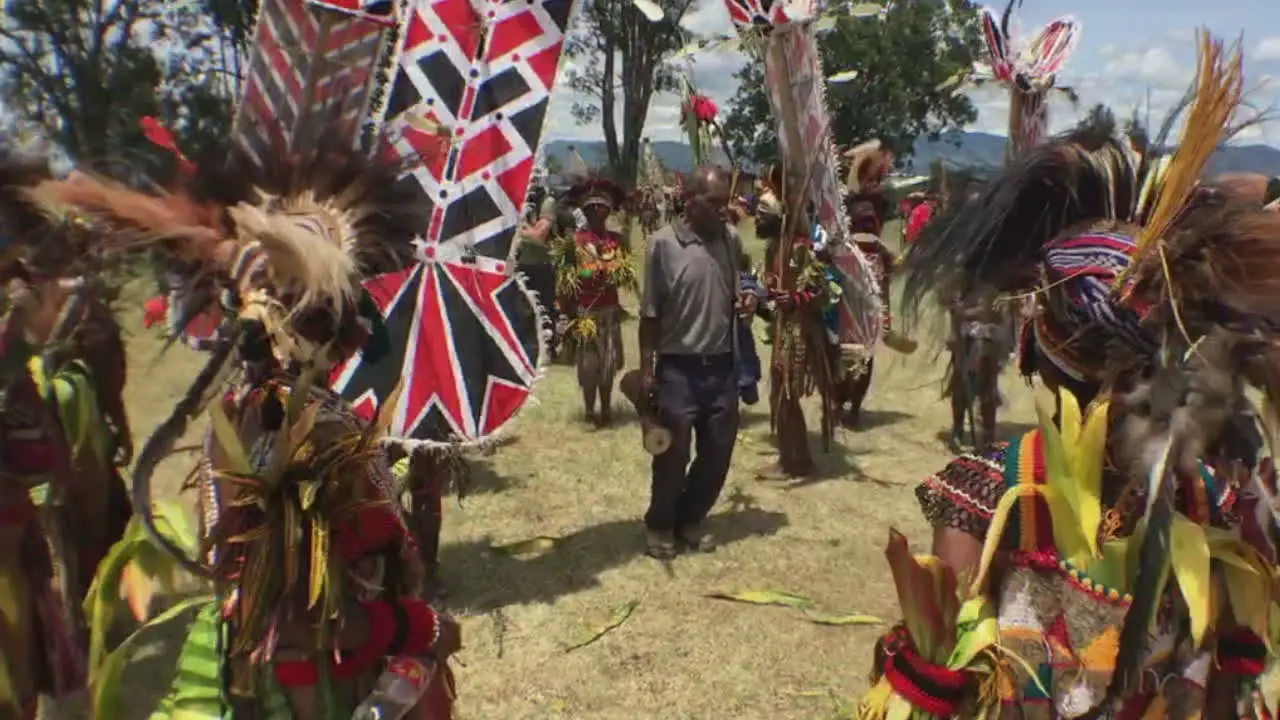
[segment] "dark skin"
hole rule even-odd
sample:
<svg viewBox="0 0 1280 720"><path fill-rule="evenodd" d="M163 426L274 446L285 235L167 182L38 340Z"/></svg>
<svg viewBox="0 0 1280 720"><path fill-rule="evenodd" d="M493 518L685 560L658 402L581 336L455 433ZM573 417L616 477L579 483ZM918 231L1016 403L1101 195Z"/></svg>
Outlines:
<svg viewBox="0 0 1280 720"><path fill-rule="evenodd" d="M700 167L690 175L686 189L688 194L685 203L685 223L703 239L710 242L724 241L727 236L726 228L731 220L729 205L731 198L732 177L722 169L711 167ZM646 394L651 392L654 386L654 367L656 359L659 333L659 318L642 318L639 325L640 368ZM750 314L755 308L748 309L745 301L739 298L739 313Z"/></svg>

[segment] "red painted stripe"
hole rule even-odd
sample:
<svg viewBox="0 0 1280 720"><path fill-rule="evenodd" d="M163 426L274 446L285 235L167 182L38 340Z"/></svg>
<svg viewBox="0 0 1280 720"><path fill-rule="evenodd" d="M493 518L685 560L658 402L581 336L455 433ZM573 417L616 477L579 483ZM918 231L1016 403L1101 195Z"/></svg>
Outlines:
<svg viewBox="0 0 1280 720"><path fill-rule="evenodd" d="M268 0L269 4L264 9L263 17L271 16L278 21L287 22L290 28L294 30L294 35L305 49L315 49L318 42L318 24L315 16L302 0Z"/></svg>

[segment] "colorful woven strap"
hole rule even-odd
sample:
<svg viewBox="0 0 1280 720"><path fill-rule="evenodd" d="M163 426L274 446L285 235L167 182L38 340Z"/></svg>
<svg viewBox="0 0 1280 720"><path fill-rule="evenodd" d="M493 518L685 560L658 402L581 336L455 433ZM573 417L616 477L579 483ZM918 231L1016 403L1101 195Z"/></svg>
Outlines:
<svg viewBox="0 0 1280 720"><path fill-rule="evenodd" d="M1054 551L1051 515L1047 505L1039 495L1025 495L1018 500L1018 504L1011 512L1007 531L1017 540L1017 549L1027 553ZM1045 467L1042 441L1039 429L1033 429L1010 443L1005 455L1004 481L1007 489L1029 484L1043 484L1045 480Z"/></svg>
<svg viewBox="0 0 1280 720"><path fill-rule="evenodd" d="M1267 657L1267 650L1264 642L1248 629L1237 629L1223 634L1218 638L1216 654L1219 666L1225 672L1243 676L1255 676L1261 674L1265 668Z"/></svg>
<svg viewBox="0 0 1280 720"><path fill-rule="evenodd" d="M880 642L884 660L884 676L896 692L914 707L941 717L949 717L958 712L970 680L970 674L966 671L953 670L931 663L919 655L909 634L904 626L899 625L889 632Z"/></svg>

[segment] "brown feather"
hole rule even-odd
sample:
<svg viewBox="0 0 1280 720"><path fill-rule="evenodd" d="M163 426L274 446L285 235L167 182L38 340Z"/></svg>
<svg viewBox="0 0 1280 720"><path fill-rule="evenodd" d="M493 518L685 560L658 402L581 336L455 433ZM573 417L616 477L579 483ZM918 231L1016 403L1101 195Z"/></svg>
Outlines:
<svg viewBox="0 0 1280 720"><path fill-rule="evenodd" d="M166 194L154 196L136 191L116 182L77 173L65 180L46 180L27 190L25 196L53 217L75 212L94 217L121 231L117 236L108 239L106 249L110 250L113 242L123 249L132 249L162 241L172 241L172 247L187 259L207 259L223 236L216 225L217 211L213 208L196 202L184 194Z"/></svg>

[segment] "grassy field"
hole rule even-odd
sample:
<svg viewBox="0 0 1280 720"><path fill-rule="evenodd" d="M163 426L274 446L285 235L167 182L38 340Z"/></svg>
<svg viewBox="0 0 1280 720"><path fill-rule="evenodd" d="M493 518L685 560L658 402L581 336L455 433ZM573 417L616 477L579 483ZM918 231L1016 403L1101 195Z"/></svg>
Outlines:
<svg viewBox="0 0 1280 720"><path fill-rule="evenodd" d="M447 502L442 559L448 609L463 620L465 646L457 667L463 720L575 718L586 720L807 720L839 717L865 687L872 645L883 626L819 626L798 610L713 600L708 595L753 590L785 591L812 599L822 615L865 613L894 621L896 598L881 553L890 527L897 527L922 545L928 537L911 492L918 481L949 459L943 442L950 415L938 392L944 361L936 357L937 338L921 338L921 348L911 357L881 349L862 431L842 431L830 453L818 454L821 476L790 484L756 481L755 472L772 458L766 406L745 407L734 466L711 526L722 547L711 555L683 556L666 566L644 556L640 519L648 500L649 458L641 450L639 427L630 408L620 408L614 427L598 431L584 422L572 368L553 365L508 445L475 463L468 496ZM130 338L132 361L128 398L139 445L197 371L202 357L178 348L155 363L158 341L147 331L134 329ZM1032 393L1011 373L1002 385L1009 402L1001 415L1006 433L1033 418ZM164 659L172 650L135 669L140 697L167 684ZM513 557L498 547L540 536L555 538L554 549L534 557ZM162 486L172 493L186 469L172 461L162 472ZM569 649L625 615L619 626L581 648ZM628 325L628 361L635 360L634 325Z"/></svg>

